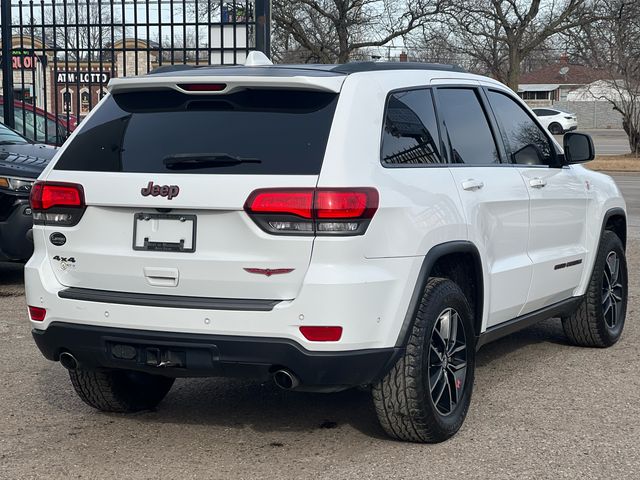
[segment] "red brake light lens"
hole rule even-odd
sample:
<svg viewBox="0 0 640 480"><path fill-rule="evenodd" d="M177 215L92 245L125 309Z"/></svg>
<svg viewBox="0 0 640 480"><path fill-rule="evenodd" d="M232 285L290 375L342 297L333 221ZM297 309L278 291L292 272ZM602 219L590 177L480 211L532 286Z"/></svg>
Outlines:
<svg viewBox="0 0 640 480"><path fill-rule="evenodd" d="M308 188L304 189L262 189L254 191L249 197L245 205L245 209L253 219L264 231L274 234L317 235L362 235L366 230L379 205L379 193L373 188L318 188L320 189Z"/></svg>
<svg viewBox="0 0 640 480"><path fill-rule="evenodd" d="M361 190L318 190L315 202L316 217L320 219L324 219L371 218L378 205L378 192L374 189L365 189Z"/></svg>
<svg viewBox="0 0 640 480"><path fill-rule="evenodd" d="M257 190L250 196L247 202L246 207L249 212L254 213L289 214L308 219L312 219L313 199L313 189L299 189L297 190Z"/></svg>
<svg viewBox="0 0 640 480"><path fill-rule="evenodd" d="M224 90L227 85L222 83L210 84L205 83L203 84L178 84L178 87L184 90L191 92L219 92Z"/></svg>
<svg viewBox="0 0 640 480"><path fill-rule="evenodd" d="M53 207L75 207L80 208L84 207L84 196L82 186L75 184L52 183L40 182L36 182L31 190L30 201L32 210L47 210Z"/></svg>
<svg viewBox="0 0 640 480"><path fill-rule="evenodd" d="M305 338L310 341L326 342L329 341L339 341L342 335L343 328L339 326L299 326L300 331Z"/></svg>
<svg viewBox="0 0 640 480"><path fill-rule="evenodd" d="M34 321L42 321L45 319L46 313L46 309L40 307L32 306L28 306L29 315L31 320Z"/></svg>
<svg viewBox="0 0 640 480"><path fill-rule="evenodd" d="M40 224L68 226L72 226L77 224L82 216L85 208L84 191L82 186L78 184L53 182L36 182L32 188L30 196L30 203L33 213L33 219L35 224Z"/></svg>

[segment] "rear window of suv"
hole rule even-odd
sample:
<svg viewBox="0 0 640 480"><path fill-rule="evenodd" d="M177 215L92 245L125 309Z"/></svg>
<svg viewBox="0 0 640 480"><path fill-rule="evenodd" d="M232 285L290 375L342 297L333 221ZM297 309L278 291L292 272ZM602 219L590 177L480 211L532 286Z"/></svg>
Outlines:
<svg viewBox="0 0 640 480"><path fill-rule="evenodd" d="M85 121L77 135L66 148L55 166L58 170L159 173L240 174L259 174L298 175L319 174L338 97L333 93L292 90L246 90L224 95L187 95L174 90L123 93L109 96L93 115Z"/></svg>

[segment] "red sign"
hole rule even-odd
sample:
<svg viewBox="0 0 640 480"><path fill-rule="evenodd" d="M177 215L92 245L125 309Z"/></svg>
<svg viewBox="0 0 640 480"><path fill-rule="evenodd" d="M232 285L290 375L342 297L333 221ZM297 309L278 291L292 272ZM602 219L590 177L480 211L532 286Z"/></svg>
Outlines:
<svg viewBox="0 0 640 480"><path fill-rule="evenodd" d="M13 69L31 69L35 67L39 59L35 56L12 56L12 63Z"/></svg>

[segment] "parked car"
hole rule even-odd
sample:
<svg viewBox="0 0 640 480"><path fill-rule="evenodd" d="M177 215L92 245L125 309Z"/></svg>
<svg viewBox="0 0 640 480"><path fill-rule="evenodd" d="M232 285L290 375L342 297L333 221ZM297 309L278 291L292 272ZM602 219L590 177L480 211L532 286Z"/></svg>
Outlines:
<svg viewBox="0 0 640 480"><path fill-rule="evenodd" d="M29 140L38 143L43 143L51 145L58 145L64 142L77 126L77 119L74 115L70 115L68 119L66 115L60 116L55 115L31 104L19 101L14 101L14 107L15 129ZM4 122L4 113L2 107L4 103L3 97L0 95L0 122Z"/></svg>
<svg viewBox="0 0 640 480"><path fill-rule="evenodd" d="M577 117L575 113L566 112L560 109L548 108L534 108L532 109L539 119L541 124L549 130L553 135L560 135L577 129Z"/></svg>
<svg viewBox="0 0 640 480"><path fill-rule="evenodd" d="M606 348L619 340L625 320L627 288L625 202L612 178L579 166L595 156L590 136L574 132L564 136L564 151L526 105L504 84L448 66L406 63L361 63L308 66L266 65L252 53L248 67L180 69L139 77L112 79L107 98L79 125L79 130L31 190L36 248L25 269L26 295L34 340L45 357L66 366L77 395L88 405L109 412L129 412L156 407L178 377L225 376L273 380L282 389L330 392L368 384L381 425L392 438L420 442L439 442L451 437L461 427L471 403L477 347L541 320L560 316L568 340L575 345Z"/></svg>
<svg viewBox="0 0 640 480"><path fill-rule="evenodd" d="M31 188L35 180L55 153L57 149L48 145L32 143L22 136L0 123L0 261L26 261L31 255L33 251L33 243L27 237L32 227L32 220L31 209L29 205L29 196Z"/></svg>

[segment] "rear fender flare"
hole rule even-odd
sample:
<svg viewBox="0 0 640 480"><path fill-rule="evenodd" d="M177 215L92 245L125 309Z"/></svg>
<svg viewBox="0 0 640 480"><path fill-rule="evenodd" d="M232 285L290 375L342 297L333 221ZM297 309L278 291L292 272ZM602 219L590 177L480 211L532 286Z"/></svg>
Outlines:
<svg viewBox="0 0 640 480"><path fill-rule="evenodd" d="M432 270L437 261L444 256L454 253L470 253L473 257L475 261L476 281L477 288L475 305L473 306L477 317L473 320L475 329L475 333L476 339L479 335L479 331L482 323L484 303L484 282L482 265L479 252L476 246L472 243L468 241L452 241L433 246L423 260L409 303L395 346L397 348L405 348L410 334L412 324L419 307L427 283L431 275Z"/></svg>

